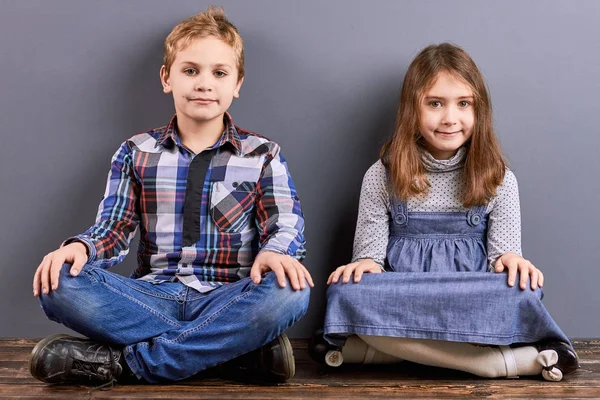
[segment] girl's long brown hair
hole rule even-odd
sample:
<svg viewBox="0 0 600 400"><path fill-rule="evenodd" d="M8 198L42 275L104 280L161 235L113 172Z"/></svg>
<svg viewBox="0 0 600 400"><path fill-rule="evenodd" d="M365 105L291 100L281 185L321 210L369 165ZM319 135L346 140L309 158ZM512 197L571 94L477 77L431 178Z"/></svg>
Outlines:
<svg viewBox="0 0 600 400"><path fill-rule="evenodd" d="M380 156L387 169L393 195L403 200L428 193L430 186L425 174L425 169L421 161L419 147L422 146L419 129L420 104L427 90L435 83L435 79L440 72L446 72L466 82L471 87L474 97L474 112L475 118L472 136L464 145L468 150L463 171L466 185L462 202L465 207L487 204L496 194L496 188L503 183L506 166L498 141L493 130L491 101L482 75L474 62L466 52L453 44L444 43L428 46L419 53L410 65L404 79L397 115L395 130L391 139L383 146Z"/></svg>

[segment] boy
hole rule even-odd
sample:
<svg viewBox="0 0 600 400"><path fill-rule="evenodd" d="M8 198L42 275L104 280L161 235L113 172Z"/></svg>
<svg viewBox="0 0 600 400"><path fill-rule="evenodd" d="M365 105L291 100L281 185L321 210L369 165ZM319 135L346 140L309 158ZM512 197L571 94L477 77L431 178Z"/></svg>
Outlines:
<svg viewBox="0 0 600 400"><path fill-rule="evenodd" d="M173 95L176 114L167 126L139 134L124 142L113 158L106 189L95 224L81 235L67 239L59 249L46 255L34 275L33 290L48 317L91 339L57 335L41 340L32 351L29 368L34 377L46 383L106 383L142 380L152 383L180 380L230 360L226 368L263 382L282 382L294 375L294 360L289 340L282 332L305 314L313 281L307 269L299 263L305 257L304 222L297 193L277 144L234 125L227 111L234 97L238 98L244 75L243 45L237 29L225 18L222 8L211 7L206 11L179 23L165 40L164 64L159 71L164 92ZM141 233L137 268L128 279L105 270L124 259L137 227Z"/></svg>

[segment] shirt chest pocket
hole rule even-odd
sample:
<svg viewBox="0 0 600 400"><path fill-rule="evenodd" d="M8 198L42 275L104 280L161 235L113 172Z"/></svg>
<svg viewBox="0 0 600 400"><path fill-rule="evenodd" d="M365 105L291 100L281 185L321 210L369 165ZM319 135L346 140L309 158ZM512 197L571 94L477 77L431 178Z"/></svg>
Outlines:
<svg viewBox="0 0 600 400"><path fill-rule="evenodd" d="M214 223L220 231L227 232L239 232L247 225L254 212L254 204L256 196L256 182L240 181L218 181L212 183L210 197L210 213Z"/></svg>

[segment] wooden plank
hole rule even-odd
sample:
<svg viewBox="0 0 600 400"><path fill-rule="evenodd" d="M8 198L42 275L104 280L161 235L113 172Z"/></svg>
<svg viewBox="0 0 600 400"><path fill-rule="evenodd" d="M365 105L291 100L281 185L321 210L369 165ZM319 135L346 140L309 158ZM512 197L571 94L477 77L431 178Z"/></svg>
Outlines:
<svg viewBox="0 0 600 400"><path fill-rule="evenodd" d="M28 368L29 355L37 339L0 340L0 399L20 398L25 399L69 399L73 398L98 399L191 399L195 398L210 399L292 399L314 397L322 399L362 399L375 396L381 399L398 398L426 399L491 397L500 398L600 398L600 340L578 341L574 343L580 357L582 368L562 382L558 383L547 382L538 377L519 379L481 379L462 372L422 366L406 362L394 365L347 365L333 369L315 363L308 357L306 340L293 340L297 366L296 376L284 385L267 387L247 384L217 378L209 373L202 374L187 380L169 385L118 385L109 391L95 391L85 386L51 386L40 383L30 376Z"/></svg>

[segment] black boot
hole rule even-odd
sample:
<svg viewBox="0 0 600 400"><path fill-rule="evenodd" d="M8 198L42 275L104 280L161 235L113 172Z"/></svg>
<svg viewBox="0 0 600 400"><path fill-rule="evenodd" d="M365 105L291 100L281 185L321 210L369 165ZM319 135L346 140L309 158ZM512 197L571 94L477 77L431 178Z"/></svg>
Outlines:
<svg viewBox="0 0 600 400"><path fill-rule="evenodd" d="M109 345L82 338L60 334L45 338L38 343L32 351L29 363L31 375L35 378L46 383L73 384L109 384L120 378L131 374L122 357L122 351Z"/></svg>
<svg viewBox="0 0 600 400"><path fill-rule="evenodd" d="M308 347L308 351L311 358L315 361L322 364L326 364L333 367L337 367L341 365L343 361L341 350L342 348L332 345L324 339L324 331L319 328L309 340Z"/></svg>
<svg viewBox="0 0 600 400"><path fill-rule="evenodd" d="M536 344L536 347L539 352L546 350L554 350L558 356L558 362L554 365L546 368L551 368L556 367L562 372L563 376L574 372L580 367L578 357L575 351L571 345L567 343L559 341L544 341Z"/></svg>
<svg viewBox="0 0 600 400"><path fill-rule="evenodd" d="M260 348L236 358L226 363L223 369L228 376L238 380L262 384L273 384L282 383L294 376L295 372L295 364L292 347L287 336L283 333L270 342Z"/></svg>

